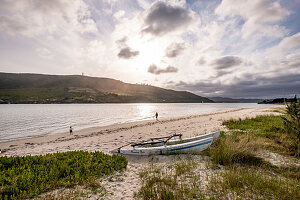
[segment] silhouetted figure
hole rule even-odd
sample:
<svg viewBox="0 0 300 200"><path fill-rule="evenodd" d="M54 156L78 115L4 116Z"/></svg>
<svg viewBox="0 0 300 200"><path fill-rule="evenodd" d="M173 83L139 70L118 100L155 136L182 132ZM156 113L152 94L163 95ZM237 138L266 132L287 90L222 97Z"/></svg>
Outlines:
<svg viewBox="0 0 300 200"><path fill-rule="evenodd" d="M73 130L73 129L70 125L69 133L70 131L70 136L72 134Z"/></svg>
<svg viewBox="0 0 300 200"><path fill-rule="evenodd" d="M158 119L158 113L157 111L155 115L156 119L157 121Z"/></svg>

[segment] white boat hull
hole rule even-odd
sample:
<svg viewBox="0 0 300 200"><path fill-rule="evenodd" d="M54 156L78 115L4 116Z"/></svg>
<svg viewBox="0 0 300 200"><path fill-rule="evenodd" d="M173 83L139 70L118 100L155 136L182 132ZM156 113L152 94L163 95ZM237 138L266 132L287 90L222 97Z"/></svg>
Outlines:
<svg viewBox="0 0 300 200"><path fill-rule="evenodd" d="M214 132L206 134L193 137L189 138L184 138L180 140L180 139L173 140L169 140L167 143L169 145L175 144L179 142L189 142L193 141L200 140L212 137L213 139L214 140L218 138L220 134L220 131L215 131L217 132ZM164 142L157 144L152 145L155 146L161 146L163 143Z"/></svg>
<svg viewBox="0 0 300 200"><path fill-rule="evenodd" d="M213 141L213 137L206 137L206 138L193 141L186 142L178 144L162 146L151 147L129 148L130 149L121 148L119 151L120 154L133 155L156 155L163 154L184 153L195 153L200 152L206 149L210 146Z"/></svg>

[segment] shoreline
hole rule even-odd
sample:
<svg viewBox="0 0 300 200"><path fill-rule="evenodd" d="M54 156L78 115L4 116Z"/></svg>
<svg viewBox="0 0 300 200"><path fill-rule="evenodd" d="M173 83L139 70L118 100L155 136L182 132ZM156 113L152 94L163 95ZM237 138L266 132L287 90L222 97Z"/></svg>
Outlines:
<svg viewBox="0 0 300 200"><path fill-rule="evenodd" d="M152 120L143 121L112 125L103 127L90 128L79 131L74 130L73 135L65 133L49 136L16 141L0 143L0 148L5 150L0 156L14 156L37 155L43 155L49 153L72 151L80 150L92 152L96 151L100 151L111 155L110 151L129 142L135 142L155 137L160 137L169 135L175 133L182 133L184 137L189 137L199 135L218 130L226 130L226 127L221 124L228 119L242 119L255 117L261 115L281 115L277 112L274 112L274 108L242 108L240 109L228 109L210 113L163 119L158 121ZM164 166L192 156L192 158L197 160L200 164L204 168L206 162L204 157L200 155L164 155L144 156L126 155L128 162L127 169L121 172L116 175L116 181L111 181L113 176L107 177L100 180L101 184L105 185L106 194L104 198L111 199L119 199L130 200L134 198L134 193L141 187L140 176L141 171L148 167L153 165L158 166ZM67 189L58 189L42 195L53 194L58 194L62 191L70 191ZM91 197L91 199L95 199L99 197Z"/></svg>
<svg viewBox="0 0 300 200"><path fill-rule="evenodd" d="M10 156L17 155L27 155L31 154L28 150L33 149L37 149L41 146L42 151L31 153L34 155L56 152L42 148L43 144L49 147L53 144L55 144L61 148L55 149L60 151L79 150L81 148L71 147L73 142L83 145L82 140L88 140L84 142L93 143L92 137L93 138L98 140L98 146L96 145L93 149L89 148L82 148L89 151L102 150L106 153L113 149L109 148L100 149L97 147L101 147L101 139L109 140L110 146L113 146L117 148L117 144L123 145L123 144L131 139L136 141L150 138L150 136L157 137L157 136L162 137L177 132L183 133L184 137L199 135L212 131L218 130L221 128L222 121L237 117L236 115L241 112L240 118L245 117L247 113L257 112L259 113L268 111L274 108L240 108L236 109L226 109L214 112L196 115L190 115L172 118L164 118L160 120L147 120L132 122L115 124L106 126L91 127L78 130L77 132L75 129L72 135L67 132L60 133L51 135L47 135L11 141L0 142L2 152L0 156L6 155ZM188 122L190 121L196 126L199 126L199 132L187 131L188 127L183 131L180 124L182 122ZM222 115L221 119L217 119L214 123L218 122L216 125L202 124L201 120L208 121L205 118L209 117L208 122L218 115ZM174 129L168 129L168 124L174 124L178 128L172 127ZM133 130L137 130L141 131L137 135L131 132ZM108 139L114 136L120 136L112 141ZM156 133L153 133L153 128L156 128ZM194 121L199 118L199 122ZM165 132L160 132L164 128ZM190 128L195 129L195 127Z"/></svg>

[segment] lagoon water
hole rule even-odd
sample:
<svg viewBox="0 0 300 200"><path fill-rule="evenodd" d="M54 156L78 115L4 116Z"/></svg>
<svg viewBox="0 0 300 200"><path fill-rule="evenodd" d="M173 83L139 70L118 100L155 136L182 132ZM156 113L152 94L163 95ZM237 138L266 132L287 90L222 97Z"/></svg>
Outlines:
<svg viewBox="0 0 300 200"><path fill-rule="evenodd" d="M154 119L155 112L159 112L159 118L168 118L191 115L201 114L218 111L218 110L242 108L264 108L275 107L279 105L274 105L250 103L154 103L136 103L132 104L0 104L0 142L15 140L34 137L65 132L69 131L69 126L72 126L75 131L86 128L100 126L112 125L112 124Z"/></svg>

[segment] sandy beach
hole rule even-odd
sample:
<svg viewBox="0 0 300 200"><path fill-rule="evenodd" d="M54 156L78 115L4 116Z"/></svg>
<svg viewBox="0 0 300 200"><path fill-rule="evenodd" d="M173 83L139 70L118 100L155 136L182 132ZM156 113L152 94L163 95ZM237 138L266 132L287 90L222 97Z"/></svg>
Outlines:
<svg viewBox="0 0 300 200"><path fill-rule="evenodd" d="M226 128L221 124L225 120L259 116L260 115L276 114L269 109L253 108L249 109L238 109L224 110L212 113L197 115L174 118L170 119L152 120L130 123L120 124L102 127L91 128L78 131L74 130L73 134L65 133L42 137L23 140L0 143L0 147L2 150L1 156L5 155L10 156L37 155L58 152L72 151L76 150L95 151L100 151L107 153L118 147L130 142L145 140L154 137L160 137L167 136L174 133L181 133L185 137L195 136L218 130L223 130ZM124 172L122 180L112 182L104 181L108 191L113 191L108 198L111 199L132 199L134 191L138 190L139 181L138 176L138 172L150 162L149 157L132 157L127 157L128 161L128 166L126 171ZM156 162L170 162L175 156L156 156Z"/></svg>

